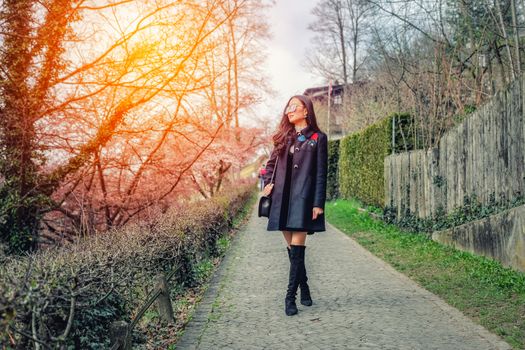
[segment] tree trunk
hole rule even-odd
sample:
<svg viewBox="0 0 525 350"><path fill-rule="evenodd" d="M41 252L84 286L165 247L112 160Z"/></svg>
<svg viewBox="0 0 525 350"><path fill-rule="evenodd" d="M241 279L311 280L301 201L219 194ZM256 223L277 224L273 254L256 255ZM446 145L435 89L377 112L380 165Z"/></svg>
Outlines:
<svg viewBox="0 0 525 350"><path fill-rule="evenodd" d="M496 8L498 15L500 23L500 29L505 42L506 49L508 57L511 70L511 76L513 80L516 76L516 72L515 70L514 61L511 52L510 46L510 42L508 36L505 26L505 23L503 18L503 14L501 8L500 2L499 0L495 0Z"/></svg>
<svg viewBox="0 0 525 350"><path fill-rule="evenodd" d="M515 0L510 0L513 27L514 31L515 52L516 70L516 75L521 78L521 66L520 49L519 32L517 17L516 12L516 5Z"/></svg>
<svg viewBox="0 0 525 350"><path fill-rule="evenodd" d="M26 0L11 0L5 2L3 6L5 10L7 20L5 25L7 34L4 38L4 51L2 59L3 71L8 73L8 78L2 80L1 93L4 104L0 112L1 120L0 143L0 175L6 179L0 188L1 209L0 213L6 212L5 220L0 220L0 237L8 243L10 252L19 252L36 249L37 240L37 218L40 199L35 192L37 178L36 167L33 158L35 136L32 100L29 96L28 80L31 63L30 42L32 15L32 1Z"/></svg>
<svg viewBox="0 0 525 350"><path fill-rule="evenodd" d="M342 9L341 5L338 1L335 6L336 6L337 20L337 26L339 31L339 35L341 50L342 58L343 74L343 78L345 86L348 84L347 61L346 53L346 49L345 44L346 46L344 31L345 29L344 20L342 16Z"/></svg>

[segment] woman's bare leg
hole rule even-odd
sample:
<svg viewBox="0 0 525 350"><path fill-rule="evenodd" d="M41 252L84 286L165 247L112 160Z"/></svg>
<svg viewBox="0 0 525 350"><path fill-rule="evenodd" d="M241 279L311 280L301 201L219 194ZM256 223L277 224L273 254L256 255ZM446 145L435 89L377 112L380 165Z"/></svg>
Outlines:
<svg viewBox="0 0 525 350"><path fill-rule="evenodd" d="M307 232L291 232L291 245L294 245L305 246L306 240Z"/></svg>
<svg viewBox="0 0 525 350"><path fill-rule="evenodd" d="M289 249L292 241L292 232L290 231L282 231L283 233L283 235L286 241L286 242Z"/></svg>

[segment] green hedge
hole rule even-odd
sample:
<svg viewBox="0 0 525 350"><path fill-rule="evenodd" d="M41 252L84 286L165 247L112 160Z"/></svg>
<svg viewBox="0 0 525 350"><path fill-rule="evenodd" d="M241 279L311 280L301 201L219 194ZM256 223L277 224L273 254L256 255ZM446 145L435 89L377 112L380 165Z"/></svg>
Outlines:
<svg viewBox="0 0 525 350"><path fill-rule="evenodd" d="M122 320L129 322L146 299L153 286L155 274L177 271L170 283L182 286L191 286L195 284L195 268L202 259L219 254L216 243L220 237L231 229L235 218L254 194L255 187L251 184L240 186L219 197L173 208L153 221L130 225L125 228L101 234L61 247L39 252L23 257L0 256L0 344L6 344L7 348L25 349L35 347L31 338L35 337L50 348L109 349L109 329L112 322Z"/></svg>
<svg viewBox="0 0 525 350"><path fill-rule="evenodd" d="M339 197L348 199L356 198L367 204L382 207L384 206L384 157L392 153L392 118L396 117L396 153L415 149L420 146L418 140L422 139L416 136L412 118L407 114L393 114L359 132L349 135L340 141L338 160ZM330 160L337 159L334 155ZM333 193L338 192L332 189Z"/></svg>
<svg viewBox="0 0 525 350"><path fill-rule="evenodd" d="M333 200L339 197L338 175L339 154L340 144L340 140L330 140L328 143L328 162L327 185L327 200Z"/></svg>
<svg viewBox="0 0 525 350"><path fill-rule="evenodd" d="M340 145L339 170L339 175L340 193L341 197L346 199L357 198L368 204L383 206L384 193L383 176L383 158L390 153L390 148L389 119L385 118L380 122L370 126L362 131L348 136L342 139Z"/></svg>

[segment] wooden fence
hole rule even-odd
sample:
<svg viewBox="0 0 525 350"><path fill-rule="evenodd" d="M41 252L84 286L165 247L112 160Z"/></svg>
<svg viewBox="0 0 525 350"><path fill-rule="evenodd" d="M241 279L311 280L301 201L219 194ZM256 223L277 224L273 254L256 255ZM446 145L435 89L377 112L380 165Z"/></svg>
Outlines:
<svg viewBox="0 0 525 350"><path fill-rule="evenodd" d="M111 350L132 350L132 331L153 303L157 301L157 309L159 314L159 318L164 322L174 324L175 322L173 309L171 301L168 282L175 274L179 268L178 266L166 275L162 274L157 275L155 279L156 281L154 289L149 294L147 299L138 312L130 324L124 321L116 321L112 323L110 331L111 345L112 343Z"/></svg>
<svg viewBox="0 0 525 350"><path fill-rule="evenodd" d="M435 215L440 207L447 213L458 207L463 205L464 196L475 194L481 203L488 204L492 193L496 201L511 200L524 193L524 161L525 155L523 90L524 78L512 82L506 90L498 92L490 101L481 107L458 126L444 134L436 148L406 152L385 157L384 164L385 206L395 207L399 218L407 215L408 209L414 215L423 218Z"/></svg>

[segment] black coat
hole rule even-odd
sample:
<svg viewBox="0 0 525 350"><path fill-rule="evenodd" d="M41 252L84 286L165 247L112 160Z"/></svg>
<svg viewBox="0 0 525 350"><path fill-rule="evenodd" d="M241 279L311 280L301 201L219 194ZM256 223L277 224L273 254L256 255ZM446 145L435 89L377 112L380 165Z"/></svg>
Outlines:
<svg viewBox="0 0 525 350"><path fill-rule="evenodd" d="M296 138L289 140L283 152L278 155L274 148L267 163L264 178L264 186L269 183L273 173L275 170L274 185L271 195L272 199L267 230L272 231L283 229L279 225L280 221L285 222L288 229L296 231L318 232L325 231L325 219L324 214L319 214L316 220L312 220L312 207L319 207L324 210L326 195L327 173L327 137L325 133L317 130L317 142L313 136L315 132L308 126L301 131L307 139L301 142ZM288 217L280 219L283 195L287 169L287 157L289 157L289 149L294 143L294 152L292 156L292 161ZM278 157L277 168L275 166Z"/></svg>

